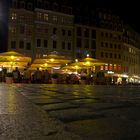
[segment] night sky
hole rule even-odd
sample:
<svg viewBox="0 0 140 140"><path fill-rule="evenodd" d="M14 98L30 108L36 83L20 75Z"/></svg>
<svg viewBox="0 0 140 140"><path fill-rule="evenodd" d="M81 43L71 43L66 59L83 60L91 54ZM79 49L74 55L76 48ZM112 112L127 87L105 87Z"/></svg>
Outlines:
<svg viewBox="0 0 140 140"><path fill-rule="evenodd" d="M110 9L114 12L112 13L114 13L119 16L134 29L138 32L140 33L140 18L139 20L140 16L140 10L139 1L137 0L130 0L132 1L128 0L83 0L85 1L89 1L86 3L91 4L96 7Z"/></svg>

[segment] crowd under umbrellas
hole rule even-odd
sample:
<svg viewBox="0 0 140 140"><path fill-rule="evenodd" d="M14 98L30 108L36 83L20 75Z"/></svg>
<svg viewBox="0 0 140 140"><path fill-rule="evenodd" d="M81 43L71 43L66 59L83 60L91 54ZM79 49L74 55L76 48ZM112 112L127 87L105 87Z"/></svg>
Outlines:
<svg viewBox="0 0 140 140"><path fill-rule="evenodd" d="M32 82L33 83L51 83L51 78L55 77L53 75L59 74L59 83L78 83L77 81L79 81L80 77L83 73L83 72L87 74L87 75L91 74L92 71L94 66L97 65L101 65L106 64L96 59L91 58L88 56L87 58L74 62L70 59L60 55L56 54L51 54L47 55L44 57L35 59L31 64L31 58L19 53L12 51L8 51L10 52L1 53L0 56L0 64L2 69L4 68L8 69L8 71L12 72L19 71L20 74L16 74L18 78L19 79L15 81L21 82L25 82L28 83ZM74 81L74 79L77 82L69 82L70 79L73 79L70 81Z"/></svg>

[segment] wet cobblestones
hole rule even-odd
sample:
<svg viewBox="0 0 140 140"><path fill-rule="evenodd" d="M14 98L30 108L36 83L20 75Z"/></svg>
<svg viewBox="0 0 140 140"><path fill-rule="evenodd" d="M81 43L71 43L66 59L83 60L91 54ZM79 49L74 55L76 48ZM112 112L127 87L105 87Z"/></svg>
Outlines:
<svg viewBox="0 0 140 140"><path fill-rule="evenodd" d="M97 86L81 85L83 86L75 85L57 85L21 84L13 85L4 87L2 85L0 88L5 90L4 93L6 92L6 96L1 92L1 98L4 97L7 102L7 107L9 111L8 113L17 114L28 114L31 121L32 115L35 120L41 116L31 114L39 109L45 115L51 120L52 124L58 122L59 122L59 127L56 129L52 129L52 131L45 133L41 139L48 139L48 137L57 135L58 140L63 138L63 136L70 135L68 138L76 140L75 138L87 140L126 140L140 139L139 128L140 130L140 86ZM42 136L42 130L44 133L44 127L39 131L39 135L34 135L38 138ZM11 101L15 106L11 107L10 105L8 108L8 104L10 104L10 99L7 98L12 98ZM30 110L30 106L35 106L34 110ZM20 100L25 100L28 99L24 104ZM61 128L61 134L63 131L63 135L59 135L60 133L59 128ZM28 103L27 109L25 109L26 105L25 105L27 101ZM49 126L45 126L46 122L43 126L47 128ZM22 125L27 123L23 121ZM18 108L20 104L20 110ZM32 125L29 127L33 127L33 123ZM22 112L22 107L24 108ZM4 109L0 108L2 109L4 113ZM8 111L6 109L5 113ZM20 117L24 120L22 116ZM25 118L27 117L23 115ZM0 132L2 131L0 128Z"/></svg>

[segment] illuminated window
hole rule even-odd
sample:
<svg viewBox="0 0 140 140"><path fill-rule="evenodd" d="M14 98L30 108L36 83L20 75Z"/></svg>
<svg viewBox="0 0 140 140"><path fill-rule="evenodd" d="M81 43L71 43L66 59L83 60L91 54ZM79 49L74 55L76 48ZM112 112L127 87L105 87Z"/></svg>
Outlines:
<svg viewBox="0 0 140 140"><path fill-rule="evenodd" d="M129 48L129 52L131 53L131 48Z"/></svg>
<svg viewBox="0 0 140 140"><path fill-rule="evenodd" d="M96 69L94 65L93 67L93 71L94 73Z"/></svg>
<svg viewBox="0 0 140 140"><path fill-rule="evenodd" d="M48 21L48 14L44 14L44 20Z"/></svg>
<svg viewBox="0 0 140 140"><path fill-rule="evenodd" d="M12 33L16 33L16 28L15 27L11 27L11 31Z"/></svg>
<svg viewBox="0 0 140 140"><path fill-rule="evenodd" d="M42 13L37 13L37 18L40 19L41 19L42 15Z"/></svg>
<svg viewBox="0 0 140 140"><path fill-rule="evenodd" d="M104 70L104 66L100 66L100 70Z"/></svg>
<svg viewBox="0 0 140 140"><path fill-rule="evenodd" d="M16 20L17 18L17 14L16 13L12 13L11 18L12 20Z"/></svg>
<svg viewBox="0 0 140 140"><path fill-rule="evenodd" d="M105 70L108 70L108 64L105 65Z"/></svg>
<svg viewBox="0 0 140 140"><path fill-rule="evenodd" d="M121 65L118 65L118 70L121 71Z"/></svg>
<svg viewBox="0 0 140 140"><path fill-rule="evenodd" d="M57 16L53 16L53 21L57 21Z"/></svg>
<svg viewBox="0 0 140 140"><path fill-rule="evenodd" d="M109 70L112 70L112 64L109 65Z"/></svg>
<svg viewBox="0 0 140 140"><path fill-rule="evenodd" d="M114 64L114 70L117 70L117 66L118 65Z"/></svg>

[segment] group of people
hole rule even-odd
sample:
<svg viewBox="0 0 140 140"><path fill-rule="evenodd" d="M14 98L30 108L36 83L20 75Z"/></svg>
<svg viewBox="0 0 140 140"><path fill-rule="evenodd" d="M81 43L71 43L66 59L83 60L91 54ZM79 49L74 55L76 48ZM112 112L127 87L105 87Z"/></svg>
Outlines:
<svg viewBox="0 0 140 140"><path fill-rule="evenodd" d="M32 72L27 69L25 69L22 71L19 70L17 66L11 73L13 80L14 83L48 83L50 76L50 72L49 74L48 70L40 71L38 67L37 70L33 71ZM3 68L1 72L1 82L5 82L6 80L7 75L8 77L8 73L6 68Z"/></svg>

